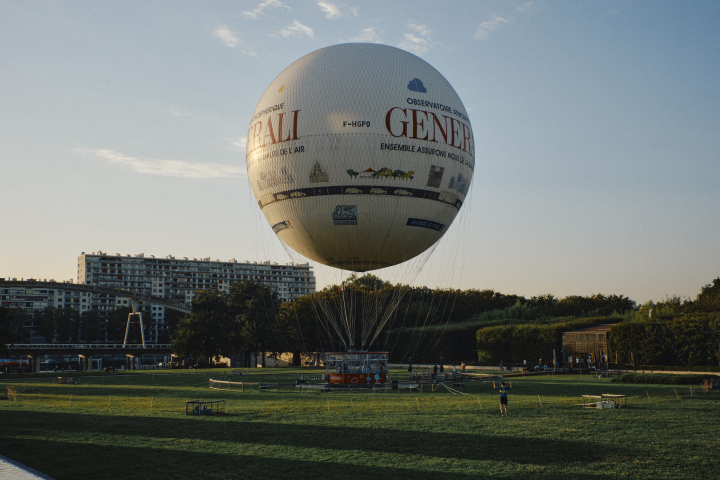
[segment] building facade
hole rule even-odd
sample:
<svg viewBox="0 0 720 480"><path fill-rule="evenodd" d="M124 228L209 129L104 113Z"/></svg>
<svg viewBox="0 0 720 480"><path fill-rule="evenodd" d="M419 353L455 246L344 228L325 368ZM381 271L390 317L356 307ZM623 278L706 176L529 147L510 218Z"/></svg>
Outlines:
<svg viewBox="0 0 720 480"><path fill-rule="evenodd" d="M566 365L575 368L588 368L593 365L599 367L608 362L608 355L607 336L613 325L609 324L604 324L562 333L562 342L564 361Z"/></svg>
<svg viewBox="0 0 720 480"><path fill-rule="evenodd" d="M257 262L203 258L177 258L170 256L159 258L154 256L109 254L100 251L87 254L83 252L78 258L77 283L123 289L133 293L150 295L178 302L190 306L194 297L204 290L214 289L226 292L233 283L243 280L255 280L270 286L283 303L316 291L316 283L313 271L309 264L288 264L282 265L268 261ZM90 310L114 310L119 307L132 307L131 298L105 293L74 291L70 289L64 289L56 283L30 287L4 287L0 282L0 306L23 309L29 316L29 321L25 327L31 343L40 343L46 341L39 336L34 320L35 313L47 307L63 308L68 307L81 314ZM147 333L146 341L157 342L168 337L162 333L167 329L166 313L169 308L147 301L135 303L135 308L142 313ZM73 285L71 280L63 283Z"/></svg>
<svg viewBox="0 0 720 480"><path fill-rule="evenodd" d="M171 255L161 258L152 255L147 257L143 254L129 255L111 255L100 251L87 254L83 252L78 259L78 283L121 288L137 293L143 293L180 302L190 305L194 297L201 291L211 289L227 291L233 283L243 280L256 280L268 285L279 297L281 301L289 301L306 294L315 293L317 284L310 265L290 263L282 265L268 261L262 262L238 261L234 258L227 261L209 258L177 258ZM165 324L165 308L160 305L143 305L146 312L151 314L152 321L161 325Z"/></svg>

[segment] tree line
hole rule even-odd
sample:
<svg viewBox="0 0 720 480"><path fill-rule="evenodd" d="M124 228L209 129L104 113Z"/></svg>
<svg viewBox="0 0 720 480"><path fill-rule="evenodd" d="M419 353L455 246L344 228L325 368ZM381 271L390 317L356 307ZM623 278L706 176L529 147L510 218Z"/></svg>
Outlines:
<svg viewBox="0 0 720 480"><path fill-rule="evenodd" d="M299 366L301 353L319 351L345 351L344 344L323 307L341 302L347 314L355 318L354 338L360 338L363 326L360 319L376 313L378 304L384 302L380 310L386 308L394 295L402 296L397 307L379 336L365 349L389 351L392 361L436 362L440 356L449 361L471 361L477 357L477 331L481 326L529 322L540 324L547 323L560 315L584 317L631 309L634 305L627 297L615 295L574 296L558 299L551 295L528 298L486 290L434 289L391 284L371 274L360 276L353 275L345 281L343 291L335 284L316 293L303 296L291 302L281 303L271 289L257 282L247 281L233 283L228 292L206 291L196 297L191 314L179 323L173 336L173 352L184 358L205 358L252 353L259 356L291 352L295 364ZM360 348L358 343L349 348Z"/></svg>
<svg viewBox="0 0 720 480"><path fill-rule="evenodd" d="M129 307L121 306L111 310L100 310L94 309L80 312L69 306L63 307L49 307L36 311L32 316L23 309L0 307L0 349L7 344L30 342L34 335L40 335L46 343L86 343L101 342L118 343L124 340L128 314L132 311ZM139 325L129 329L128 342L137 342L141 341ZM158 343L170 343L170 328L158 330ZM171 327L177 323L180 313L172 311L166 311L166 323ZM144 333L146 341L150 338L150 317L144 317Z"/></svg>
<svg viewBox="0 0 720 480"><path fill-rule="evenodd" d="M291 352L295 364L299 364L301 353L319 351L344 351L344 345L322 306L342 301L348 313L358 320L374 313L371 309L398 294L401 300L379 336L365 348L388 351L392 361L436 362L442 356L446 363L477 360L482 363L499 361L516 362L535 353L546 352L541 357L558 348L562 332L600 323L618 323L611 330L609 343L622 363L632 351L637 360L650 364L685 365L718 364L718 333L720 318L720 278L705 286L694 300L674 297L636 307L627 297L620 295L569 296L564 298L545 295L528 298L486 290L435 289L394 285L369 274L347 278L344 292L335 285L283 304L269 286L253 281L236 282L227 292L212 290L201 292L194 300L191 314L184 317L176 312L166 311L166 320L172 328L162 331L162 343L172 340L174 353L183 358L205 358L253 353L259 357ZM96 341L122 341L129 308L106 311L91 310L82 314L67 307L59 309L49 307L35 314L34 324L37 332L55 342ZM22 341L27 335L27 315L23 310L0 308L0 345ZM363 322L356 321L354 335L360 338ZM137 340L138 329L131 330Z"/></svg>
<svg viewBox="0 0 720 480"><path fill-rule="evenodd" d="M649 302L623 316L623 323L613 326L608 336L608 349L612 352L617 352L618 361L622 363L632 363L644 365L660 365L694 367L699 366L720 366L720 278L716 278L713 282L702 287L700 292L694 300L675 297L668 298L660 302Z"/></svg>
<svg viewBox="0 0 720 480"><path fill-rule="evenodd" d="M650 301L636 308L627 308L627 300L623 297L608 297L596 296L580 299L574 298L570 303L575 307L574 315L563 317L545 317L536 315L537 310L527 304L519 304L504 311L489 312L475 317L480 323L473 323L470 328L479 327L476 332L477 358L480 363L519 362L526 358L546 358L554 349L560 351L563 332L601 324L613 324L608 334L607 351L610 361L628 364L695 367L696 366L720 366L720 277L704 287L694 300L674 297L658 302ZM570 313L563 300L556 302L560 308L549 313ZM582 315L577 316L577 308L582 308Z"/></svg>

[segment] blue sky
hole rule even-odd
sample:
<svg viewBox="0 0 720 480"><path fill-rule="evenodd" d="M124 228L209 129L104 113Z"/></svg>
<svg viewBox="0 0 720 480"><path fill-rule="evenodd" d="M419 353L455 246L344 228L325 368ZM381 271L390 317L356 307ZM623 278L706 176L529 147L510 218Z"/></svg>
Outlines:
<svg viewBox="0 0 720 480"><path fill-rule="evenodd" d="M477 144L474 184L462 221L454 226L418 281L433 286L485 289L525 295L619 293L641 302L670 295L696 296L701 286L720 276L720 87L720 2L664 2L626 1L290 2L270 1L224 2L5 1L0 8L0 277L75 278L77 257L83 250L289 262L257 216L244 172L244 138L253 111L265 88L288 64L316 49L348 41L378 42L406 49L429 62L451 82L468 110ZM461 272L447 285L430 273L440 269Z"/></svg>

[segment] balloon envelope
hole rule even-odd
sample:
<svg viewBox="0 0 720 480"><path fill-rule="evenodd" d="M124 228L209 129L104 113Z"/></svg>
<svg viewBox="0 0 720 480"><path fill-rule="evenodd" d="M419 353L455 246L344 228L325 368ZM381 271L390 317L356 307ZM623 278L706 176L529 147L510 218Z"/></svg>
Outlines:
<svg viewBox="0 0 720 480"><path fill-rule="evenodd" d="M353 271L365 271L397 265L424 252L442 237L461 208L472 179L474 164L474 141L471 125L461 100L446 79L425 61L401 49L375 44L341 44L316 51L291 64L271 84L263 95L253 115L248 133L246 156L249 181L263 214L280 239L300 254L322 264Z"/></svg>

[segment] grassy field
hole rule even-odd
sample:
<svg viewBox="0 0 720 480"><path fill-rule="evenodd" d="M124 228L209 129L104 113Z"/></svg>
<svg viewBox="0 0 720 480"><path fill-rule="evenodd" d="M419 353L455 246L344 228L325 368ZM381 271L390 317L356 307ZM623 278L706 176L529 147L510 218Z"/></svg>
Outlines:
<svg viewBox="0 0 720 480"><path fill-rule="evenodd" d="M44 376L0 380L0 387L12 384L18 401L0 401L0 453L59 479L282 478L481 478L645 478L662 479L717 478L720 440L716 427L720 418L720 395L717 390L706 393L698 386L644 385L612 383L607 379L582 376L551 376L515 378L509 397L510 417L500 417L497 396L487 382L457 393L444 388L424 388L422 393L392 392L322 393L290 387L260 393L255 385L244 393L210 390L207 379L226 375L227 371L140 373L133 375L81 375L79 385L61 385ZM628 409L592 410L576 406L583 394L628 394ZM227 415L213 417L184 416L185 399L226 399ZM297 379L299 370L274 369L260 381L290 383ZM321 372L302 369L302 375L313 377Z"/></svg>

